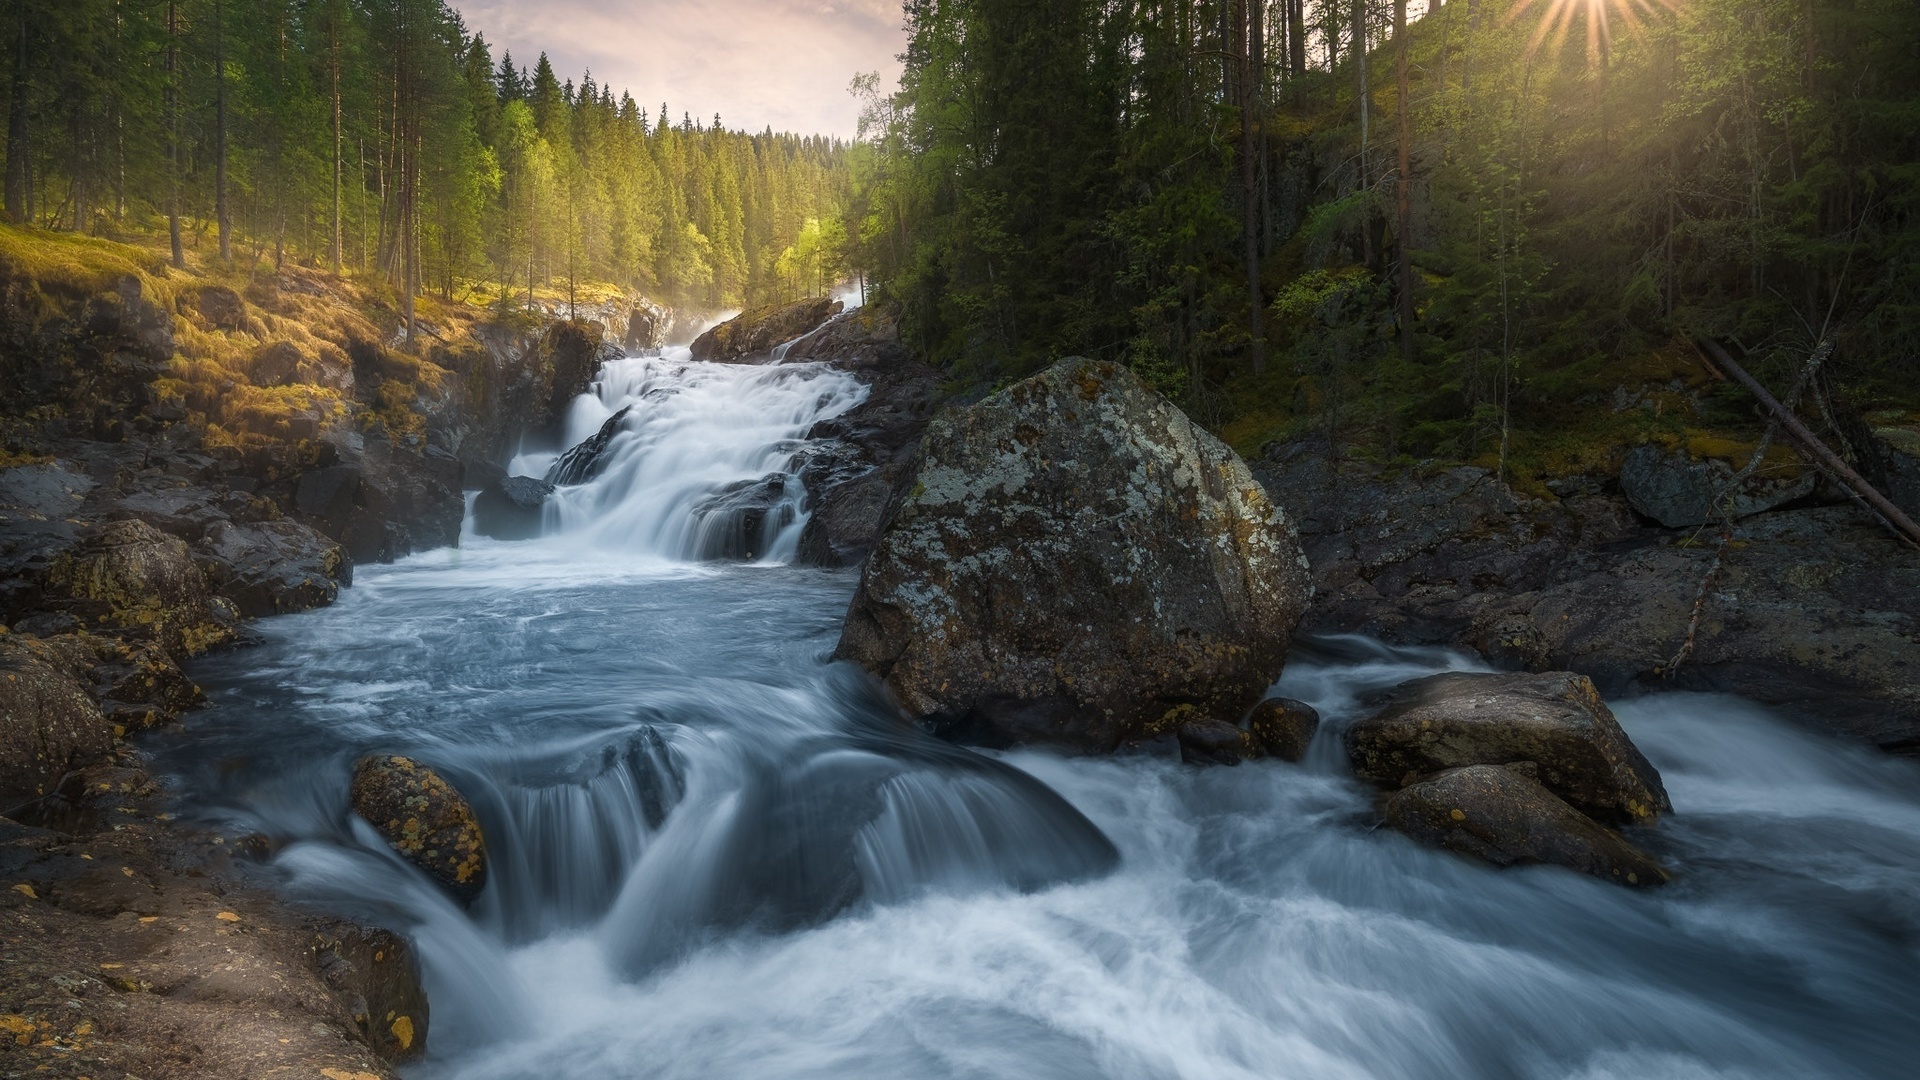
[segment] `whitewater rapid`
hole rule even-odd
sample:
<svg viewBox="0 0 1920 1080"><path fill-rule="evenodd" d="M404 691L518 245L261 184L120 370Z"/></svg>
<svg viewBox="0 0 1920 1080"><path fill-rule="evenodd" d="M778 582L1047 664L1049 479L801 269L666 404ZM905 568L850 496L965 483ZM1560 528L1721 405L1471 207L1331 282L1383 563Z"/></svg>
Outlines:
<svg viewBox="0 0 1920 1080"><path fill-rule="evenodd" d="M1663 774L1677 813L1640 839L1678 871L1673 886L1639 893L1553 868L1498 871L1375 830L1370 795L1345 770L1336 740L1371 692L1432 671L1473 667L1459 655L1344 639L1303 644L1276 689L1317 706L1327 722L1305 761L1203 769L1160 758L1069 759L1042 752L982 753L933 742L899 719L860 674L830 661L855 574L784 565L778 549L731 561L695 561L697 506L725 486L791 471L813 422L857 400L827 369L796 373L655 358L618 364L570 418L570 439L585 438L628 403L648 407L602 478L565 493L548 538L515 544L476 539L385 567L363 567L335 607L261 622L264 644L195 667L212 704L154 747L199 816L287 841L273 866L292 895L410 932L419 946L432 1005L431 1055L405 1075L450 1080L545 1078L1566 1078L1911 1077L1920 1043L1920 767L1803 733L1783 718L1729 696L1666 695L1614 703L1622 724ZM407 753L436 765L472 798L487 828L494 871L482 900L461 911L345 811L351 762L371 752ZM780 530L804 526L803 498Z"/></svg>

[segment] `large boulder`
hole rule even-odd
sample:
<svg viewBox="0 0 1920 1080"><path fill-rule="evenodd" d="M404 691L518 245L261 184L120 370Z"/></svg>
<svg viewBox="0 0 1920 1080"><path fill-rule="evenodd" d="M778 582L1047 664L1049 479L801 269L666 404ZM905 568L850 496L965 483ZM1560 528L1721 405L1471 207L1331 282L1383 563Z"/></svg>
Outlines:
<svg viewBox="0 0 1920 1080"><path fill-rule="evenodd" d="M57 664L14 635L0 633L0 814L53 792L67 773L97 763L112 751L112 727L81 687Z"/></svg>
<svg viewBox="0 0 1920 1080"><path fill-rule="evenodd" d="M1108 751L1129 740L1163 736L1194 717L1241 718L1276 677L1312 588L1293 527L1233 452L1119 365L1073 357L976 405L937 416L925 433L918 479L900 503L866 566L845 622L837 653L880 677L908 710L951 736L991 742L1050 742L1089 751Z"/></svg>
<svg viewBox="0 0 1920 1080"><path fill-rule="evenodd" d="M554 484L533 477L509 476L490 483L480 491L473 504L474 530L480 534L494 539L515 541L539 538L542 531L545 501L554 492Z"/></svg>
<svg viewBox="0 0 1920 1080"><path fill-rule="evenodd" d="M813 331L842 310L842 303L826 298L810 298L788 304L763 307L747 311L706 331L691 343L692 359L703 361L734 362L769 357L777 347Z"/></svg>
<svg viewBox="0 0 1920 1080"><path fill-rule="evenodd" d="M1638 888L1664 884L1669 876L1656 860L1566 803L1522 771L1497 765L1478 765L1449 770L1393 793L1385 803L1387 824L1426 845L1453 850L1503 867L1539 863L1558 865Z"/></svg>
<svg viewBox="0 0 1920 1080"><path fill-rule="evenodd" d="M1628 454L1620 472L1621 490L1635 510L1671 529L1699 526L1717 517L1723 508L1733 520L1758 513L1813 494L1818 481L1818 472L1804 467L1780 472L1761 471L1736 486L1734 468L1718 458L1696 458L1684 452L1669 451L1652 444L1642 444Z"/></svg>
<svg viewBox="0 0 1920 1080"><path fill-rule="evenodd" d="M112 521L92 531L74 550L58 559L48 573L47 591L53 607L69 612L90 628L116 629L150 636L177 656L191 656L233 639L231 621L218 610L203 574L191 558L186 544L139 520Z"/></svg>
<svg viewBox="0 0 1920 1080"><path fill-rule="evenodd" d="M1406 683L1394 690L1394 703L1378 714L1353 725L1345 734L1349 758L1357 775L1388 786L1400 786L1427 774L1478 764L1533 763L1541 784L1582 812L1606 822L1640 823L1672 810L1659 775L1621 729L1589 679L1567 672L1539 674L1442 674Z"/></svg>
<svg viewBox="0 0 1920 1080"><path fill-rule="evenodd" d="M1885 496L1911 517L1920 518L1920 430L1896 427L1882 427L1873 430L1874 447L1878 455Z"/></svg>
<svg viewBox="0 0 1920 1080"><path fill-rule="evenodd" d="M486 845L479 821L468 801L432 768L401 755L363 758L355 765L350 792L351 806L402 856L464 903L472 903L483 891L487 875Z"/></svg>

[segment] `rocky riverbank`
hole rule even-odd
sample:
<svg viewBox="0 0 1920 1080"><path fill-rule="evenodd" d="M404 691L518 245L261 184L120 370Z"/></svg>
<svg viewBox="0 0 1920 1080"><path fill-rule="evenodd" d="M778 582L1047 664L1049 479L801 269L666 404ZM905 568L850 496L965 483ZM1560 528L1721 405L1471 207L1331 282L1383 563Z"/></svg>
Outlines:
<svg viewBox="0 0 1920 1080"><path fill-rule="evenodd" d="M546 431L619 346L658 347L674 315L642 301L605 303L573 320L521 316L493 322L466 308L429 309L409 339L391 307L362 285L297 268L235 282L170 271L137 249L8 231L0 266L0 604L0 897L9 962L0 972L0 1034L39 1075L271 1075L280 1068L338 1076L376 1075L425 1046L428 1019L406 942L390 933L286 910L252 870L252 841L181 827L128 737L175 720L201 696L180 665L207 650L246 642L248 619L327 605L351 582L353 566L457 543L467 487L496 474L525 434Z"/></svg>

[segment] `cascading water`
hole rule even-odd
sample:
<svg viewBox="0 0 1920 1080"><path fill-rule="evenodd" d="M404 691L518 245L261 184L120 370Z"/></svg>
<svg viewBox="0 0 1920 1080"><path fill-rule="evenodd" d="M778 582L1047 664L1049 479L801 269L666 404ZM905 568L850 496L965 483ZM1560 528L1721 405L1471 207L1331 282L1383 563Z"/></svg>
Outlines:
<svg viewBox="0 0 1920 1080"><path fill-rule="evenodd" d="M565 423L568 453L524 452L509 465L515 475L544 476L559 486L548 506L545 532L587 544L681 560L724 559L783 562L793 557L804 521L806 491L797 469L811 427L857 406L869 392L857 379L823 364L732 365L694 362L684 347L656 356L630 357L607 364L591 391L574 402Z"/></svg>
<svg viewBox="0 0 1920 1080"><path fill-rule="evenodd" d="M1920 1045L1920 769L1811 736L1732 698L1674 694L1618 704L1621 722L1664 774L1678 814L1643 839L1680 871L1664 891L1637 893L1552 868L1500 872L1372 830L1371 796L1345 772L1337 737L1371 692L1466 660L1345 638L1299 649L1278 689L1320 707L1328 722L1305 762L1199 770L1161 759L979 754L926 739L830 654L854 579L848 572L710 560L699 508L731 485L789 472L811 423L848 406L860 393L827 368L724 367L658 357L621 362L576 409L568 434L585 441L623 408L599 475L562 488L551 536L523 544L486 541L364 570L335 607L261 623L265 644L199 666L213 704L156 747L202 814L285 841L275 865L292 894L411 932L420 948L433 1007L431 1057L408 1075L463 1080L551 1077L1556 1078L1908 1077ZM439 767L473 802L489 837L490 883L471 910L461 910L347 812L347 775L356 756L407 753Z"/></svg>

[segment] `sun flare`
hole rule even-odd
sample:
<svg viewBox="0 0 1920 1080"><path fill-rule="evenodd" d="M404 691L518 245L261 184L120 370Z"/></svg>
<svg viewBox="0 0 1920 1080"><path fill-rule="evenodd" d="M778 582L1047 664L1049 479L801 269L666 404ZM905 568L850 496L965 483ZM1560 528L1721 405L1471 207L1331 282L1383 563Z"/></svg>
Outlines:
<svg viewBox="0 0 1920 1080"><path fill-rule="evenodd" d="M1507 13L1506 19L1511 22L1536 9L1540 10L1539 21L1528 48L1536 50L1548 42L1556 52L1565 46L1576 24L1584 21L1587 57L1591 64L1602 64L1611 51L1616 25L1633 35L1645 30L1647 19L1662 10L1678 7L1679 0L1519 0Z"/></svg>

